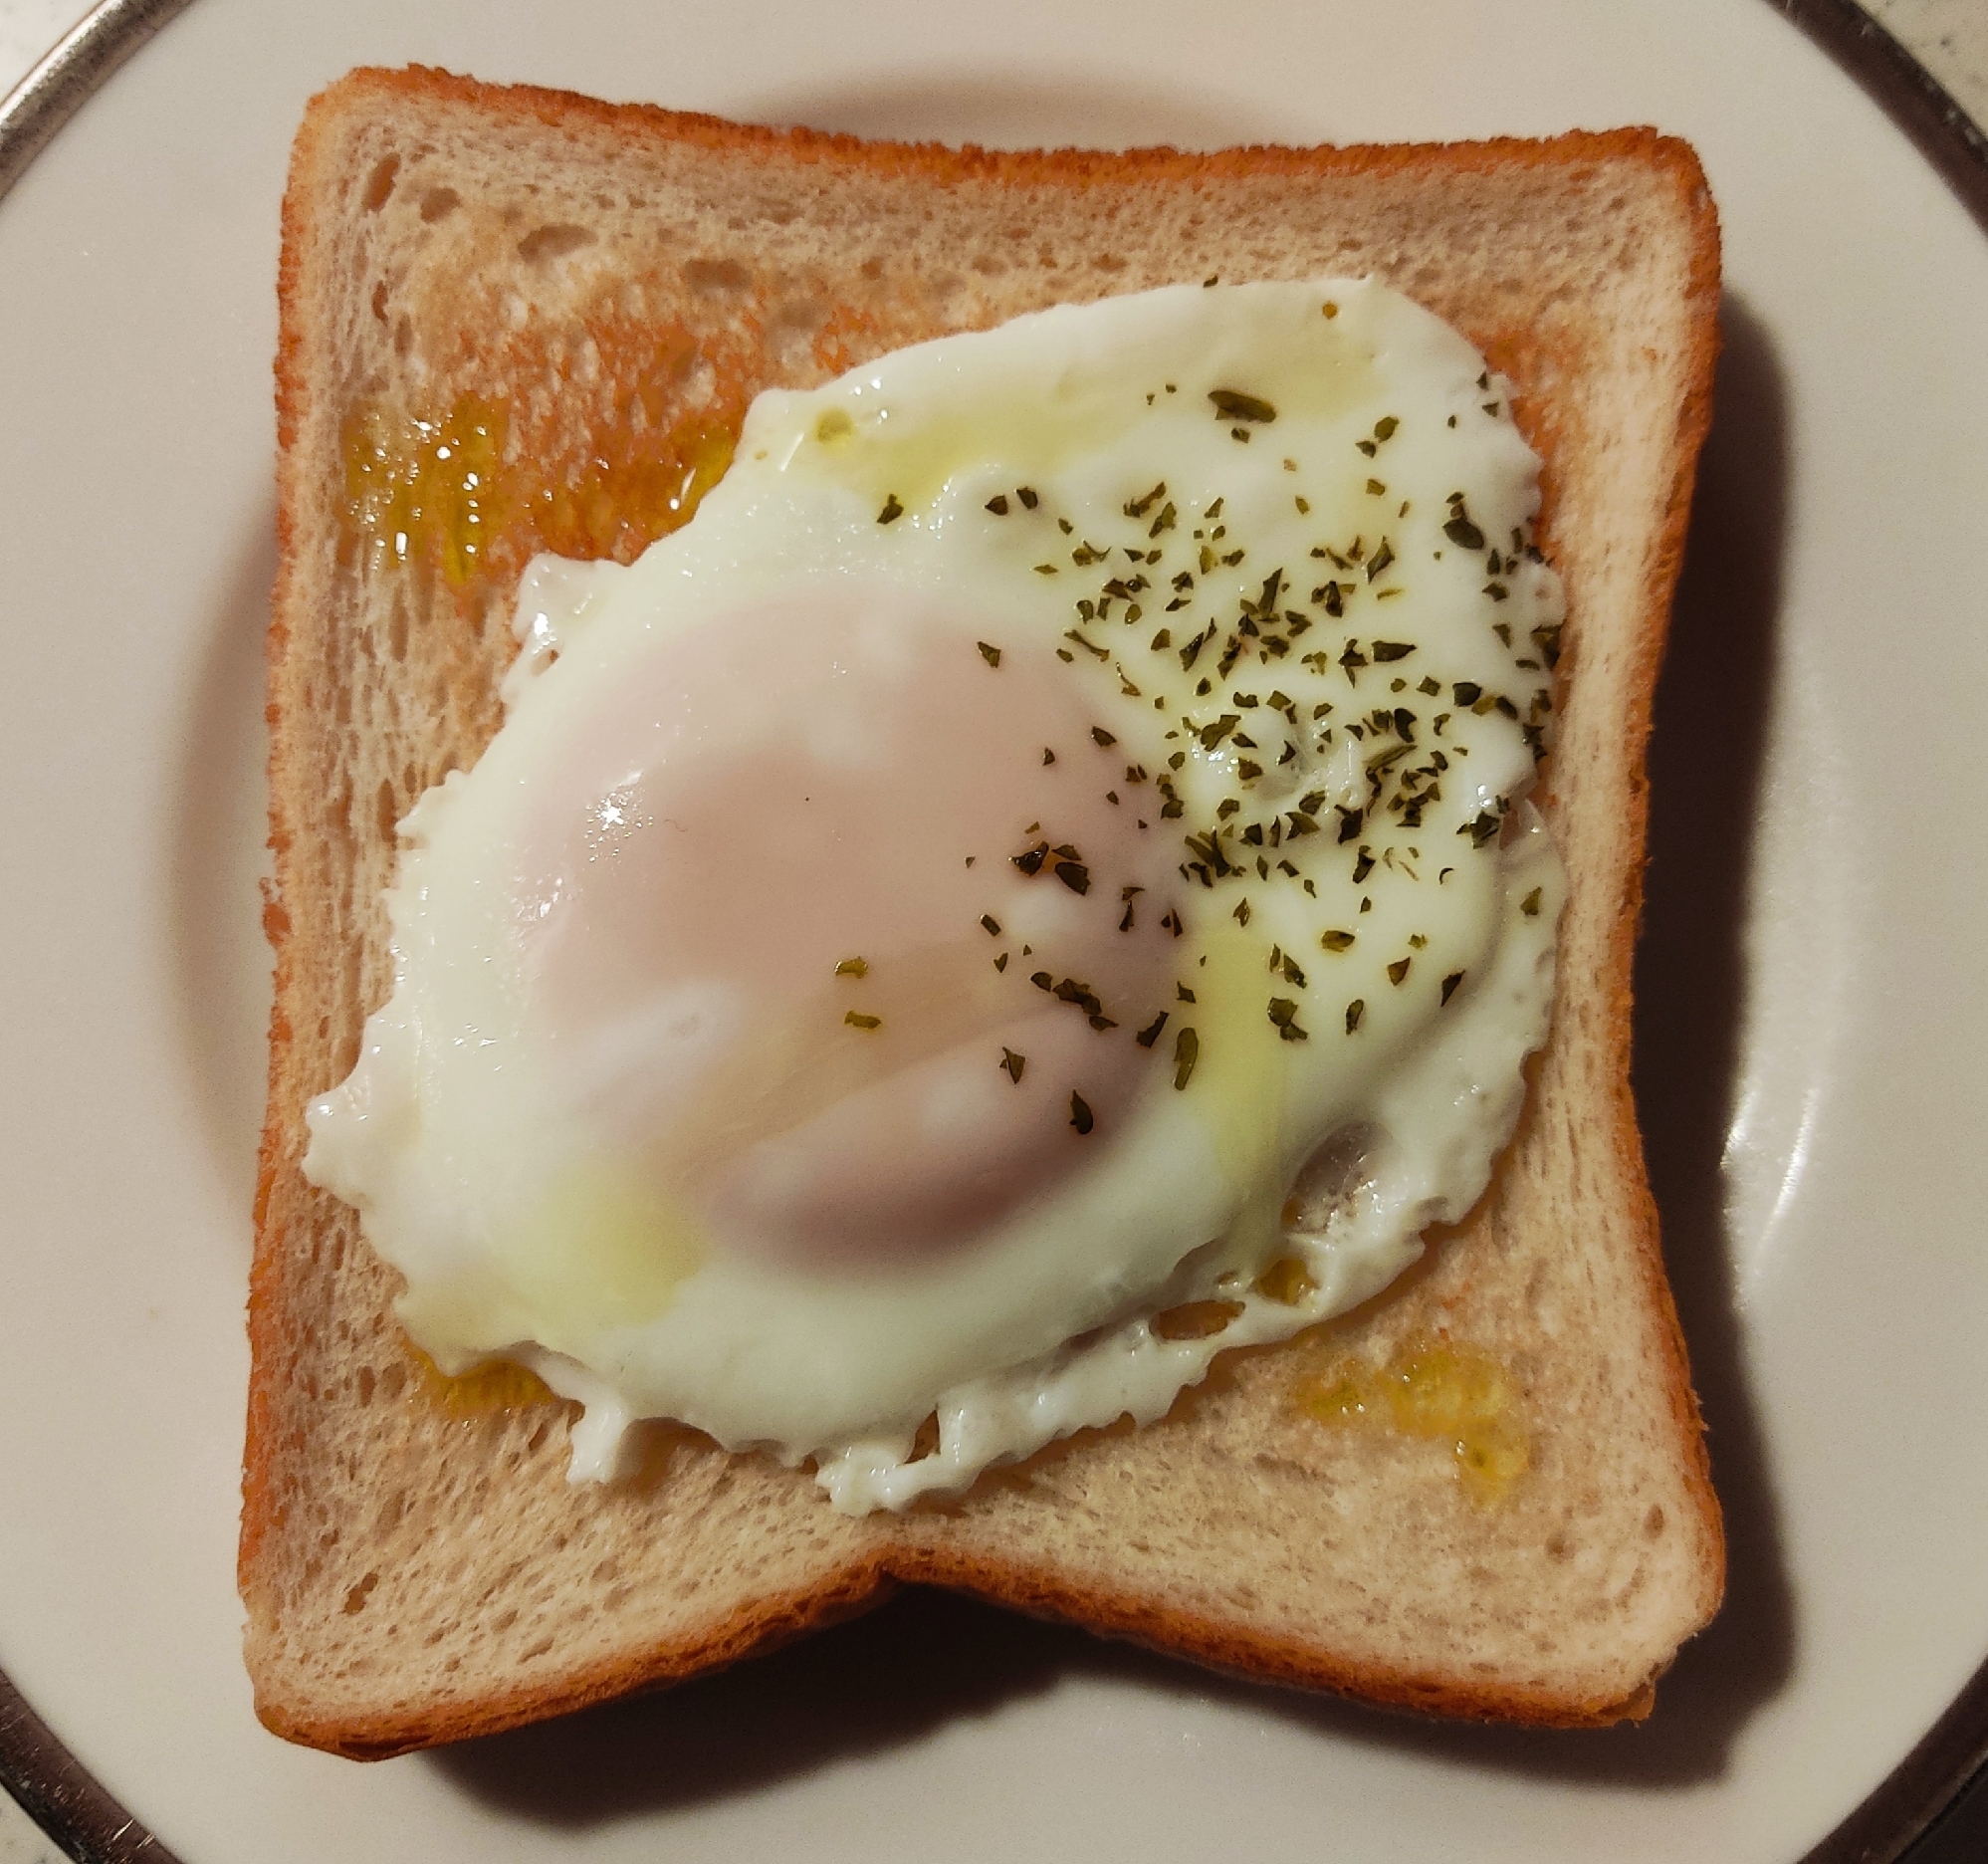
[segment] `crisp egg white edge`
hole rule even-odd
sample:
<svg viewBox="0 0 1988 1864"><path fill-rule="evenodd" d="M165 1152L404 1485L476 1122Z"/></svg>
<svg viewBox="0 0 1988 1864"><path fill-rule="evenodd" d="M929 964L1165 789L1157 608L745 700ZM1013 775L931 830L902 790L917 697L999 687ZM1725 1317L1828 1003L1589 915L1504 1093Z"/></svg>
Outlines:
<svg viewBox="0 0 1988 1864"><path fill-rule="evenodd" d="M817 1480L843 1513L902 1508L921 1496L961 1494L986 1468L1023 1458L1083 1428L1110 1426L1123 1416L1142 1426L1166 1414L1183 1388L1199 1383L1219 1351L1280 1342L1371 1299L1421 1258L1425 1230L1461 1219L1482 1195L1524 1105L1524 1062L1549 1034L1555 940L1499 940L1491 971L1473 983L1473 998L1507 1006L1508 1021L1460 1017L1396 1072L1372 1103L1373 1142L1351 1194L1334 1202L1320 1232L1284 1231L1282 1253L1301 1259L1314 1289L1296 1302L1275 1301L1252 1286L1250 1266L1197 1250L1164 1284L1138 1298L1139 1311L1080 1347L1065 1343L1032 1359L949 1388L937 1398L938 1446L913 1463L903 1432L856 1440L817 1457ZM629 1428L639 1420L613 1385L573 1359L527 1343L508 1353L584 1410L573 1430L569 1480L609 1480L631 1472L640 1455ZM1538 812L1522 802L1515 811L1517 831L1504 850L1507 887L1515 897L1541 887L1538 923L1556 929L1565 886L1557 854ZM1219 1333L1171 1341L1152 1330L1151 1318L1178 1305L1212 1297L1242 1305ZM724 1447L740 1451L771 1447L749 1441ZM790 1468L805 1459L773 1449Z"/></svg>
<svg viewBox="0 0 1988 1864"><path fill-rule="evenodd" d="M1559 860L1538 815L1519 801L1497 850L1505 908L1487 967L1475 967L1456 1007L1374 1094L1360 1116L1382 1135L1355 1195L1338 1202L1320 1230L1286 1234L1280 1253L1299 1256L1315 1287L1294 1303L1270 1299L1248 1284L1277 1226L1261 1217L1158 1263L1143 1262L1108 1316L1083 1320L1084 1344L1069 1341L937 1392L938 1448L912 1462L912 1430L846 1434L838 1441L780 1442L712 1431L728 1451L770 1450L790 1467L814 1457L819 1484L845 1513L904 1506L922 1495L960 1493L991 1463L1015 1461L1072 1432L1128 1416L1141 1425L1165 1414L1182 1388L1200 1380L1218 1351L1278 1341L1373 1297L1422 1254L1421 1231L1461 1217L1481 1195L1523 1105L1525 1056L1544 1044L1550 1016L1555 937L1564 884ZM516 624L522 649L505 683L506 706L516 710L609 605L627 574L613 565L563 566L542 559L521 588ZM642 1416L610 1379L578 1359L524 1339L495 1354L532 1367L552 1390L584 1407L572 1434L571 1481L612 1479L634 1459L628 1428ZM1421 342L1481 372L1482 360L1452 330L1385 288L1361 281L1317 281L1303 286L1228 287L1238 293L1333 294L1345 304L1349 332L1376 297L1412 313ZM879 368L943 350L954 339L897 353L809 394L771 393L755 404L738 449L743 460L774 426L795 432L797 406L880 388ZM421 800L405 824L415 841L390 892L397 978L404 967L404 906L418 892L421 843L463 780L459 774ZM1217 1297L1242 1307L1220 1332L1197 1339L1165 1340L1150 1319L1181 1302ZM702 537L710 538L743 476L736 471L705 500ZM1081 315L1065 306L970 340L985 343ZM1166 302L1199 299L1191 286L1113 302L1165 314ZM1511 903L1536 886L1542 894L1536 915L1519 919ZM393 1033L369 1027L367 1048L399 1048ZM1535 460L1522 503L1528 524L1537 506ZM686 551L696 524L654 548ZM1304 1159L1282 1158L1282 1182L1288 1184ZM1491 392L1508 407L1509 385L1494 376ZM341 1191L364 1212L370 1200L355 1187ZM1069 366L1080 369L1087 343L1078 341ZM1168 1145L1148 1152L1158 1168ZM1518 798L1529 779L1503 793Z"/></svg>

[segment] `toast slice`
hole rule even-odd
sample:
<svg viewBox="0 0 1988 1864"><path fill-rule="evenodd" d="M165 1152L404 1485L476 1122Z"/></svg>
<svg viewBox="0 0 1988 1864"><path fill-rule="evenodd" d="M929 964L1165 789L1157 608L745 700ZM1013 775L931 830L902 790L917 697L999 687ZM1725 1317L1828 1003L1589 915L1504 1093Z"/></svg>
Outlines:
<svg viewBox="0 0 1988 1864"><path fill-rule="evenodd" d="M420 71L353 73L310 106L285 198L278 374L281 565L269 641L275 1009L250 1312L253 1353L240 1575L259 1715L283 1737L369 1757L492 1731L720 1665L875 1603L896 1582L935 1582L1249 1674L1446 1714L1572 1727L1646 1715L1657 1677L1719 1601L1721 1529L1646 1180L1629 1084L1630 979L1644 856L1644 744L1711 380L1718 283L1716 218L1690 148L1646 130L1443 146L1002 154L782 133ZM884 350L1048 306L1187 280L1373 274L1450 320L1516 384L1516 417L1545 460L1541 539L1567 585L1559 733L1541 798L1569 873L1555 1017L1519 1132L1480 1206L1382 1300L1282 1348L1229 1355L1158 1425L1089 1433L983 1481L959 1504L854 1518L834 1512L808 1474L652 1425L637 1478L606 1487L565 1482L571 1411L520 1372L445 1380L409 1345L389 1311L398 1279L367 1250L354 1213L301 1177L304 1103L344 1076L390 978L381 895L395 864L394 823L429 785L473 762L498 725L515 581L535 550L631 559L716 477L749 398L766 385L812 385ZM1454 1440L1322 1422L1293 1398L1389 1367L1495 1392L1524 1473L1498 1498L1459 1480ZM394 432L485 450L481 492L378 489ZM373 549L351 515L376 494L405 547Z"/></svg>

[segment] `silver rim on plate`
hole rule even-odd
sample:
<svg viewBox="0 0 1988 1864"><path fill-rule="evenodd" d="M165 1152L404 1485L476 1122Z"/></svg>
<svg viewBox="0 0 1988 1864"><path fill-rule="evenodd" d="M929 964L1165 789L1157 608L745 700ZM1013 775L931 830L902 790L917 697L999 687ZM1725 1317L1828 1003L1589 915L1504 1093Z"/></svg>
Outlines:
<svg viewBox="0 0 1988 1864"><path fill-rule="evenodd" d="M1862 84L1949 185L1988 235L1988 137L1900 44L1850 0L1768 0ZM1909 1864L1908 1853L1946 1821L1961 1799L1988 1793L1988 1660L1984 1662L1936 1725L1878 1787L1802 1864ZM0 1671L0 1783L78 1864L177 1864L172 1855L74 1758ZM89 97L192 0L103 0L0 104L0 196L4 194Z"/></svg>

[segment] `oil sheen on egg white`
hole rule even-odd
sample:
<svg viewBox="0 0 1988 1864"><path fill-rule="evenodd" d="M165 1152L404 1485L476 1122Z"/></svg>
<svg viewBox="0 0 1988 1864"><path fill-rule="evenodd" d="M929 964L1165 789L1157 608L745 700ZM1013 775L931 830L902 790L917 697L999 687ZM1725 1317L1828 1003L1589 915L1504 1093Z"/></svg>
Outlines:
<svg viewBox="0 0 1988 1864"><path fill-rule="evenodd" d="M398 1316L446 1372L509 1358L577 1403L572 1479L614 1480L636 1421L661 1417L815 1470L833 1505L854 1514L962 1492L983 1472L1086 1427L1159 1419L1223 1349L1285 1339L1375 1295L1483 1194L1548 1025L1563 868L1529 794L1550 745L1563 594L1533 540L1540 464L1512 420L1508 385L1442 321L1373 281L1156 290L898 350L810 392L766 392L750 409L732 468L687 525L627 567L539 558L522 582L504 724L473 772L453 774L412 809L388 905L396 981L348 1078L310 1106L307 1176L358 1208L369 1244L406 1279Z"/></svg>

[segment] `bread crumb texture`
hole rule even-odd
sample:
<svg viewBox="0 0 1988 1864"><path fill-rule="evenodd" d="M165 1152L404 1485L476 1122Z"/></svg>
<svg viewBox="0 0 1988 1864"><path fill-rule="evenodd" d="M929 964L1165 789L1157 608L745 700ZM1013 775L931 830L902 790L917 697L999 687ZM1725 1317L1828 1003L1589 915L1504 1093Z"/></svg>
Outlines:
<svg viewBox="0 0 1988 1864"><path fill-rule="evenodd" d="M1251 1674L1445 1713L1572 1725L1646 1714L1652 1682L1718 1602L1723 1549L1628 1091L1630 965L1643 853L1645 736L1716 343L1717 227L1694 156L1651 131L1429 147L1003 155L788 135L418 72L357 72L314 101L298 139L284 212L279 407L281 564L270 640L276 1001L250 1316L254 1355L240 1572L260 1714L281 1735L369 1756L489 1731L720 1664L864 1607L898 1579L942 1583ZM849 1519L799 1472L648 1425L639 1477L608 1488L564 1482L571 1411L519 1374L444 1381L390 1317L396 1279L363 1245L354 1213L302 1180L303 1105L343 1077L390 980L382 906L399 819L428 786L473 762L498 726L515 581L536 550L628 560L695 508L761 387L813 385L885 350L1041 308L1177 282L1376 274L1456 324L1516 385L1516 416L1547 462L1541 536L1567 586L1562 709L1544 801L1570 876L1555 1023L1516 1142L1483 1204L1389 1297L1286 1348L1229 1356L1158 1426L1091 1433L985 1481L958 1506ZM1395 1430L1336 1429L1299 1402L1301 1382L1353 1357L1376 1372L1413 1340L1454 1342L1498 1367L1524 1422L1524 1470L1491 1499L1459 1480L1454 1443Z"/></svg>

